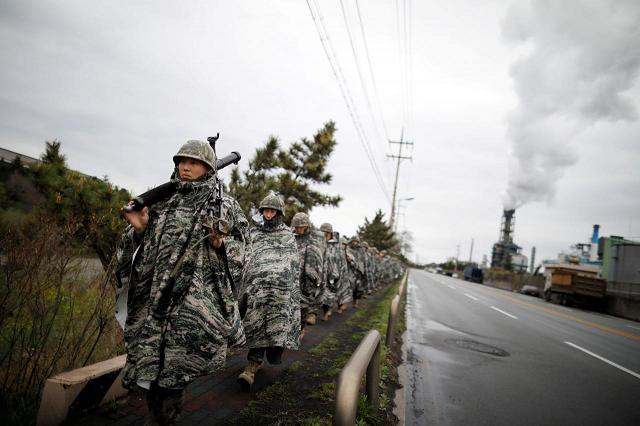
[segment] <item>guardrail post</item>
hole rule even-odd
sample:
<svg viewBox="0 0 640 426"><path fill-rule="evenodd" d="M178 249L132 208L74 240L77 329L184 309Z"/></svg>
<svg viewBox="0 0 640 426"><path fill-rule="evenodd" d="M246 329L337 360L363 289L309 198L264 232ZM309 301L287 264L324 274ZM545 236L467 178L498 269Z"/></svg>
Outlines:
<svg viewBox="0 0 640 426"><path fill-rule="evenodd" d="M400 297L401 296L397 295L392 299L389 313L389 317L386 336L385 343L386 347L391 347L396 329L398 313L400 304Z"/></svg>
<svg viewBox="0 0 640 426"><path fill-rule="evenodd" d="M379 403L379 387L381 344L381 336L377 330L370 330L355 350L340 374L337 384L332 425L337 426L354 426L356 419L356 413L358 394L361 380L366 370L366 394L371 404L375 406Z"/></svg>

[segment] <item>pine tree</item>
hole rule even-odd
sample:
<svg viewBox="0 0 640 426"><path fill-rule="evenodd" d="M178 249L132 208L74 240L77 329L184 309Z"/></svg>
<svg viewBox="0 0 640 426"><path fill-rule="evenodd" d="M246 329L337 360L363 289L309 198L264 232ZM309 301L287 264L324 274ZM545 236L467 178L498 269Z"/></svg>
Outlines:
<svg viewBox="0 0 640 426"><path fill-rule="evenodd" d="M277 137L271 136L263 147L256 149L255 155L249 162L249 169L243 172L236 168L232 171L229 192L240 204L245 214L249 216L256 211L262 199L272 191L278 193L284 198L286 209L285 223L289 223L294 214L301 212L310 212L315 206L330 206L337 207L342 199L339 195L331 196L312 189L312 186L331 183L332 175L326 171L329 159L337 143L334 137L335 123L329 122L314 135L313 139L302 138L300 142L295 142L286 150L282 149Z"/></svg>
<svg viewBox="0 0 640 426"><path fill-rule="evenodd" d="M120 208L130 200L130 194L125 190L111 184L106 178L102 180L94 177L88 177L67 168L65 156L60 153L61 142L55 141L46 143L46 151L41 157L41 162L32 166L33 177L35 186L45 198L41 208L55 216L60 222L69 221L79 221L82 226L82 231L78 238L88 241L97 254L105 270L112 257L126 223L120 214Z"/></svg>
<svg viewBox="0 0 640 426"><path fill-rule="evenodd" d="M390 250L399 244L395 237L395 235L391 230L390 226L387 225L384 220L384 213L379 209L375 214L375 216L371 222L365 216L365 222L363 226L358 227L357 233L361 240L362 241L367 241L370 245L375 247L379 250Z"/></svg>

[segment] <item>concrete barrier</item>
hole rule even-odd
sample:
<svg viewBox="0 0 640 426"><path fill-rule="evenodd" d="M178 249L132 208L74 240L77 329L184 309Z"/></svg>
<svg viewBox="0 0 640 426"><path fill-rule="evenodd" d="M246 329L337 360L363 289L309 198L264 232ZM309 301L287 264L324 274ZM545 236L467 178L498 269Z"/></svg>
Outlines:
<svg viewBox="0 0 640 426"><path fill-rule="evenodd" d="M108 402L125 395L128 391L121 386L123 370L126 360L126 355L122 355L115 358L58 375L48 379L45 385L37 420L37 426L56 426L67 420L71 420L91 408Z"/></svg>

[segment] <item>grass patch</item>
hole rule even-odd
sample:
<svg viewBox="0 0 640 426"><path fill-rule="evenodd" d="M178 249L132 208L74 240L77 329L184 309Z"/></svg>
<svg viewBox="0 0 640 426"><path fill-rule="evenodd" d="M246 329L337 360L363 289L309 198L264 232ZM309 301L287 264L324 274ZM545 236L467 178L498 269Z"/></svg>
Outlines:
<svg viewBox="0 0 640 426"><path fill-rule="evenodd" d="M327 382L329 383L324 383L319 386L319 390L309 395L310 398L315 399L326 401L330 402L334 400L335 394L336 384L332 382Z"/></svg>
<svg viewBox="0 0 640 426"><path fill-rule="evenodd" d="M296 361L292 363L291 363L287 369L287 371L291 372L292 373L297 371L303 365L302 361Z"/></svg>
<svg viewBox="0 0 640 426"><path fill-rule="evenodd" d="M363 424L370 425L377 425L382 419L379 413L377 412L376 407L374 407L370 404L365 395L359 393L358 398L356 412L356 424L361 424L358 422L363 422Z"/></svg>
<svg viewBox="0 0 640 426"><path fill-rule="evenodd" d="M335 348L340 343L334 334L330 334L321 341L317 346L313 348L308 350L309 355L322 355Z"/></svg>

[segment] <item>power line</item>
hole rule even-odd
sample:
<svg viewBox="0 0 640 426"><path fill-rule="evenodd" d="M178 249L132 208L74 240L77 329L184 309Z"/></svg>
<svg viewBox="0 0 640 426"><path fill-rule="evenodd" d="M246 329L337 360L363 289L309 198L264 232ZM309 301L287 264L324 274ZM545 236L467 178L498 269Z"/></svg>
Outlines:
<svg viewBox="0 0 640 426"><path fill-rule="evenodd" d="M380 173L372 153L370 145L360 121L356 106L352 98L345 78L337 58L337 54L332 43L327 29L324 24L320 8L315 0L313 0L318 15L317 19L309 0L307 0L308 6L318 33L326 55L338 84L350 115L355 127L359 138L371 165L377 180L388 202L391 202L388 192L384 184Z"/></svg>
<svg viewBox="0 0 640 426"><path fill-rule="evenodd" d="M367 60L372 81L377 104L379 112L383 126L386 140L388 141L389 137L381 106L381 103L379 99L378 91L376 82L371 61L367 42L363 23L362 18L360 11L358 0L355 1L358 14L359 21L364 43Z"/></svg>
<svg viewBox="0 0 640 426"><path fill-rule="evenodd" d="M374 131L377 137L379 143L381 139L373 111L365 82L361 70L360 63L354 41L351 30L350 21L346 10L344 6L344 0L340 0L341 7L350 42L351 47L354 57L364 96L372 121L374 127ZM384 145L380 145L383 152L386 154ZM386 140L388 140L387 136ZM366 46L366 39L365 44Z"/></svg>

